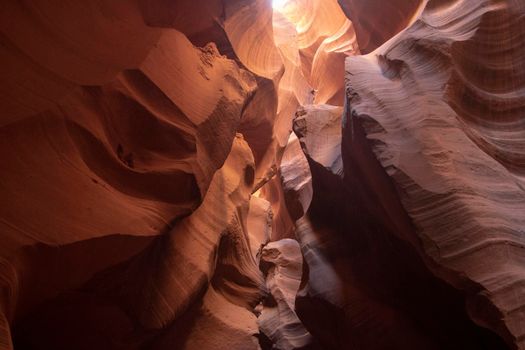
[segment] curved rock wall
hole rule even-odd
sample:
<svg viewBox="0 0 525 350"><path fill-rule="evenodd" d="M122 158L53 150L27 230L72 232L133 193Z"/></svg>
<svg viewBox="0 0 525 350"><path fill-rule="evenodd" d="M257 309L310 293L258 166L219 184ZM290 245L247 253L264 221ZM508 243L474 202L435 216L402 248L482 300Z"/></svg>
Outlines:
<svg viewBox="0 0 525 350"><path fill-rule="evenodd" d="M270 0L181 0L69 2L6 0L0 7L0 99L3 113L0 117L0 349L349 349L497 349L525 347L523 262L525 214L523 93L525 8L518 0L415 0L383 2L375 0L289 0L272 9Z"/></svg>
<svg viewBox="0 0 525 350"><path fill-rule="evenodd" d="M369 53L377 48L404 29L415 19L425 2L424 0L416 0L390 1L386 2L378 0L338 0L338 1L346 15L352 22L355 28L360 49L364 53Z"/></svg>
<svg viewBox="0 0 525 350"><path fill-rule="evenodd" d="M255 316L249 310L258 300L263 281L249 247L247 232L248 201L256 177L252 152L241 136L236 136L250 101L258 99L260 85L253 74L219 53L214 42L197 49L180 30L193 39L199 32L210 30L210 38L219 35L212 30L222 15L222 3L209 4L209 10L199 23L179 15L179 7L189 9L195 4L180 2L173 9L161 1L153 3L117 2L80 3L34 2L29 5L10 0L2 5L2 124L1 217L2 348L12 348L9 323L14 326L15 346L34 348L105 348L135 334L128 326L135 323L144 329L164 329L194 304L214 278L222 281L204 299L214 307L237 304L244 323L232 327L257 348ZM62 326L69 337L45 332L47 322L51 328ZM113 330L101 334L101 317L114 324ZM144 340L143 331L138 332L128 346L139 346ZM99 335L92 343L83 341L81 334L91 331ZM82 317L72 323L70 307L77 308ZM211 209L220 206L224 211L216 212ZM184 271L178 280L176 269ZM227 40L224 31L221 46ZM212 213L219 221L210 221Z"/></svg>
<svg viewBox="0 0 525 350"><path fill-rule="evenodd" d="M425 10L413 25L393 40L370 55L347 60L347 86L349 113L345 131L349 136L355 119L362 125L377 157L393 182L405 209L413 222L424 253L440 268L447 268L454 274L475 283L477 287L473 290L465 289L469 315L476 323L494 330L515 347L524 348L525 315L523 311L525 291L523 261L525 196L522 173L523 165L521 159L525 145L523 115L523 51L520 44L523 38L523 5L512 1L430 1ZM452 284L455 277L446 277Z"/></svg>

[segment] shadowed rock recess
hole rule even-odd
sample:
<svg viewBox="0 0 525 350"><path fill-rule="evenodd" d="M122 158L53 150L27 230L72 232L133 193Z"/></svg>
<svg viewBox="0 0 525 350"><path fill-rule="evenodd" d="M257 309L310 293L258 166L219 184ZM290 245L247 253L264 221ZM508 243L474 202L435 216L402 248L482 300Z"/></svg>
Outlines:
<svg viewBox="0 0 525 350"><path fill-rule="evenodd" d="M0 350L474 350L525 349L525 2L521 0L122 0L75 1L43 0L3 0L0 6Z"/></svg>

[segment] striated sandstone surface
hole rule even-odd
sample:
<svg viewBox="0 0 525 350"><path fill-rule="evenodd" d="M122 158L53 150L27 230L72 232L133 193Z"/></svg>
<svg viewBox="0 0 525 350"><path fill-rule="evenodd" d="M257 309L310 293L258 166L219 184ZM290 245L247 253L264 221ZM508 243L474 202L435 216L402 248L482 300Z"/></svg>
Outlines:
<svg viewBox="0 0 525 350"><path fill-rule="evenodd" d="M362 53L368 53L379 47L395 35L404 29L415 19L425 3L425 0L395 0L386 2L379 0L337 0L347 17L352 21L356 31L359 47Z"/></svg>
<svg viewBox="0 0 525 350"><path fill-rule="evenodd" d="M525 349L525 232L525 146L523 108L525 6L518 0L181 0L156 0L79 2L6 0L0 7L0 160L0 350L258 349L262 350L507 349Z"/></svg>
<svg viewBox="0 0 525 350"><path fill-rule="evenodd" d="M298 318L295 312L295 303L296 295L300 286L303 269L303 264L300 246L296 240L290 239L284 239L268 243L261 251L261 260L262 270L266 269L266 282L270 295L263 301L261 313L258 320L259 328L272 342L276 348L284 350L305 349L311 346L312 341L311 336Z"/></svg>
<svg viewBox="0 0 525 350"><path fill-rule="evenodd" d="M2 122L1 219L2 347L11 348L9 323L17 325L14 339L23 346L46 348L54 344L59 348L93 348L94 344L82 343L82 328L103 317L104 313L95 307L85 311L85 319L68 327L72 337L52 338L38 330L47 322L57 325L72 315L64 307L81 304L78 299L91 303L110 303L112 312L106 317L124 320L120 308L131 314L130 324L139 323L145 328L161 328L179 316L211 280L216 269L229 271L232 261L247 259L239 274L250 274L247 290L249 302L254 304L262 278L250 253L246 230L247 205L254 180L253 154L244 141L235 141L245 107L258 88L255 76L220 54L213 42L202 48L195 48L184 34L170 27L181 28L180 18L153 20L155 7L149 8L132 3L63 4L36 1L28 6L9 1L1 7L3 55ZM240 210L234 223L225 212L215 213L233 229L232 252L224 247L220 260L214 258L220 244L227 246L227 225L207 222L215 238L206 243L202 256L188 248L195 261L185 257L183 246L196 239L184 233L168 239L170 230L192 231L195 220L179 222L182 217L209 216L206 211L218 206L229 212ZM82 287L98 272L123 262L138 254L129 267L110 272L112 284L97 276L94 287ZM191 279L172 280L168 261L192 275ZM97 294L110 294L113 299L119 288L126 290L118 307ZM235 166L224 168L226 158L241 157L231 150L241 147L244 154ZM232 206L227 206L238 182L245 187ZM213 289L225 295L236 288L225 282ZM53 316L42 302L64 305ZM97 339L97 347L103 344L115 335L110 331ZM235 300L236 296L216 296L210 291L212 300ZM256 333L255 318L251 318L249 337ZM214 193L229 199L208 199L214 185ZM175 304L165 308L171 297L178 299ZM79 288L85 291L69 296L68 292ZM223 176L223 181L213 185L212 179ZM217 175L218 168L226 169L227 174ZM188 243L167 243L183 239ZM203 273L191 273L185 266ZM43 337L36 345L37 334ZM165 261L158 256L170 256Z"/></svg>
<svg viewBox="0 0 525 350"><path fill-rule="evenodd" d="M386 175L368 147L363 135L356 130L351 140L343 133L342 138L332 137L334 143L342 143L342 154L335 147L326 147L322 154L311 151L308 146L316 145L331 132L329 127L324 128L326 135L320 132L318 116L330 110L330 106L317 106L297 118L294 130L300 130L300 140L310 168L313 196L304 216L297 209L296 235L301 245L306 265L302 286L296 301L296 312L307 329L323 348L343 349L350 343L360 349L411 348L442 349L485 349L504 348L503 342L492 333L476 326L469 318L464 308L464 300L461 292L436 277L425 258L420 256L417 246L412 246L415 234L410 222L389 184ZM283 175L287 207L292 208L304 208L308 203L308 186L298 186L293 174L302 172L298 156L298 168L287 167ZM338 175L331 171L328 160L339 154L343 158L344 173ZM330 126L330 118L322 118L326 124ZM312 125L310 134L306 125Z"/></svg>
<svg viewBox="0 0 525 350"><path fill-rule="evenodd" d="M524 56L521 46L524 36L524 4L512 1L429 1L424 11L411 27L370 55L347 60L348 118L343 132L349 137L356 122L362 126L375 154L390 177L407 213L413 222L424 253L440 268L445 268L453 273L445 279L458 286L457 277L468 280L478 286L472 290L459 285L467 294L467 312L475 322L496 332L515 348L525 348L525 270L524 259L525 191L523 179L523 152L525 145L523 78Z"/></svg>

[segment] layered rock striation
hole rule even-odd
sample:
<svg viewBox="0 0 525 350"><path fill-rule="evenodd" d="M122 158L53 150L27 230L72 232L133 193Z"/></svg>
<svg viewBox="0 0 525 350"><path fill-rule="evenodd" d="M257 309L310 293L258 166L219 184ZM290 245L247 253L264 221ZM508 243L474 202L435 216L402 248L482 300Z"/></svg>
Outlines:
<svg viewBox="0 0 525 350"><path fill-rule="evenodd" d="M525 6L516 0L412 0L384 2L373 0L290 0L273 4L266 0L180 0L71 2L8 0L0 6L1 55L0 130L0 349L199 349L378 349L525 349L525 185L524 58Z"/></svg>
<svg viewBox="0 0 525 350"><path fill-rule="evenodd" d="M347 59L347 76L348 112L344 132L351 141L357 123L361 127L375 155L385 170L414 226L414 231L421 244L421 253L430 258L435 273L464 292L469 316L475 322L498 333L513 348L524 348L524 306L525 299L523 259L525 238L523 234L525 200L521 156L525 147L523 115L523 51L520 47L523 37L523 5L510 1L428 1L425 9L414 23L395 38L369 55Z"/></svg>

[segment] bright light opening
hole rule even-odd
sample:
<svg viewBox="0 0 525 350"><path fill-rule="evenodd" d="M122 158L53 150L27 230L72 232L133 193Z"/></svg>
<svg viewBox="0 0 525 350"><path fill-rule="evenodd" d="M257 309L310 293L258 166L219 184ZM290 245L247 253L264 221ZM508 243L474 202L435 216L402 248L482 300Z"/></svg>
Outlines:
<svg viewBox="0 0 525 350"><path fill-rule="evenodd" d="M289 0L272 0L272 7L277 10L282 10L285 6L288 1Z"/></svg>

